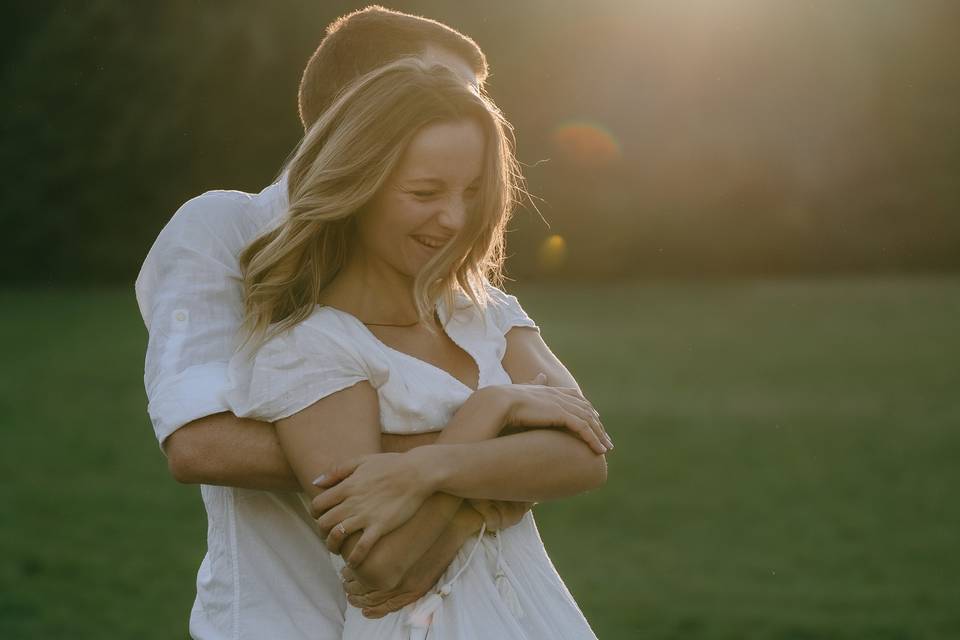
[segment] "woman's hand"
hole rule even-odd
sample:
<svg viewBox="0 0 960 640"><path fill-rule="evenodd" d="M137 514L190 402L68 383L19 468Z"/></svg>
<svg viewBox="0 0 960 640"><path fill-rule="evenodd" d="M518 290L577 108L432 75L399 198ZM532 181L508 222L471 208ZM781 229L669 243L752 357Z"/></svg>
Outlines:
<svg viewBox="0 0 960 640"><path fill-rule="evenodd" d="M324 490L312 499L311 510L331 552L338 553L345 539L356 531L363 530L361 537L346 560L350 566L358 566L381 537L407 522L434 491L414 452L404 454L390 453L365 455L342 463L314 481L314 485Z"/></svg>
<svg viewBox="0 0 960 640"><path fill-rule="evenodd" d="M614 447L600 420L599 414L577 388L553 387L534 384L511 384L483 388L473 396L486 392L491 398L487 401L503 408L503 426L527 428L554 427L564 428L582 440L598 454L604 454Z"/></svg>

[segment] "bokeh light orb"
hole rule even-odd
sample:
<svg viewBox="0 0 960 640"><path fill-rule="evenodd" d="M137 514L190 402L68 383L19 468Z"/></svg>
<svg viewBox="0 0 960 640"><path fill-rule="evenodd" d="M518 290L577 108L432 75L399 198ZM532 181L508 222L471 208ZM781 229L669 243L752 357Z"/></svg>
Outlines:
<svg viewBox="0 0 960 640"><path fill-rule="evenodd" d="M545 239L541 244L538 251L538 265L541 271L546 272L552 272L557 270L562 267L566 260L568 251L566 241L560 234L553 234Z"/></svg>
<svg viewBox="0 0 960 640"><path fill-rule="evenodd" d="M562 157L577 165L584 167L597 168L606 167L620 158L621 152L620 145L615 137L610 131L598 124L584 121L573 121L559 124L554 130L551 136L553 145Z"/></svg>

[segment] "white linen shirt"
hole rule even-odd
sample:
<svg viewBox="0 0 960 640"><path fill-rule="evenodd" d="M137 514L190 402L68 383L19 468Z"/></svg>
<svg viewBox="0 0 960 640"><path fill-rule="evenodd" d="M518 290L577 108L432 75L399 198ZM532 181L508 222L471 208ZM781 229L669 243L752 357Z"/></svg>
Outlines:
<svg viewBox="0 0 960 640"><path fill-rule="evenodd" d="M223 396L230 386L227 373L242 319L242 287L238 257L245 246L280 219L287 209L286 182L282 179L257 194L228 191L210 191L184 204L161 232L147 255L136 282L136 299L149 334L144 376L150 417L160 446L173 431L196 419L229 410ZM190 616L190 636L199 640L332 640L341 638L345 598L330 556L298 494L201 485L201 491L208 518L208 548L197 577L197 594Z"/></svg>

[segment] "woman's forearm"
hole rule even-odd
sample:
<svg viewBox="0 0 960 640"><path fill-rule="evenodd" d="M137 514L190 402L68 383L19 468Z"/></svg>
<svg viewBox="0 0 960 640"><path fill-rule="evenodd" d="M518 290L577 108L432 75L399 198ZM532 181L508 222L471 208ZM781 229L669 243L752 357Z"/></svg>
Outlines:
<svg viewBox="0 0 960 640"><path fill-rule="evenodd" d="M449 531L453 519L461 509L462 497L438 492L427 499L411 519L379 540L356 571L358 578L367 585L385 589L394 587L402 578L431 548L443 535L458 537ZM451 445L477 442L495 435L502 425L502 412L493 411L477 399L463 404L443 431L437 434L433 442ZM341 550L342 557L347 558L360 538L360 532L347 538ZM425 441L419 447L429 444Z"/></svg>
<svg viewBox="0 0 960 640"><path fill-rule="evenodd" d="M480 498L513 501L542 501L570 496L599 487L606 481L606 461L604 456L596 453L581 440L563 431L552 429L538 429L471 444L435 444L412 451L408 455L419 457L417 462L431 473L429 480L432 489L466 498Z"/></svg>

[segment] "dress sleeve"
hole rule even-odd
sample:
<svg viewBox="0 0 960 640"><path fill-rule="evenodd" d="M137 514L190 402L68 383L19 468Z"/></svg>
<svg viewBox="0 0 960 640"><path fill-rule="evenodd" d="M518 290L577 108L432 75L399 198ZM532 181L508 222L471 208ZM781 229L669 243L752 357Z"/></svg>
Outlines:
<svg viewBox="0 0 960 640"><path fill-rule="evenodd" d="M489 297L488 306L488 316L502 335L506 335L513 327L529 327L539 330L536 324L521 306L516 297L505 292L491 285L487 285L486 289Z"/></svg>
<svg viewBox="0 0 960 640"><path fill-rule="evenodd" d="M385 382L387 371L381 367L369 364L360 352L355 337L339 330L335 323L325 323L315 315L267 341L253 354L241 352L235 355L230 364L231 387L225 395L225 401L237 416L272 422L288 417L308 407L320 399L366 380L377 388Z"/></svg>
<svg viewBox="0 0 960 640"><path fill-rule="evenodd" d="M248 201L245 194L226 192L209 192L185 203L162 230L143 263L135 285L137 302L149 336L144 369L144 382L148 399L148 412L158 440L162 444L172 432L191 421L226 410L221 397L228 383L227 366L235 348L235 336L240 326L242 309L242 292L237 257L248 235L237 226L244 220Z"/></svg>

